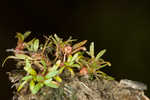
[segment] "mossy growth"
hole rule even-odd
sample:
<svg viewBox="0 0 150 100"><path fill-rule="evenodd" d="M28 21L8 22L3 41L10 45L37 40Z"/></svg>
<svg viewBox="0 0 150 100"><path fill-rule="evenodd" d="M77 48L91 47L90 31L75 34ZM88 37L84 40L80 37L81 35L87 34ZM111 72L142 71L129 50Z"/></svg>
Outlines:
<svg viewBox="0 0 150 100"><path fill-rule="evenodd" d="M46 87L55 88L59 88L65 79L63 75L68 74L68 76L66 77L73 79L73 77L80 77L85 76L90 79L97 79L101 77L101 78L110 79L112 80L113 78L100 70L102 68L106 66L111 66L110 62L106 61L101 58L102 56L106 51L105 49L100 51L96 56L94 53L94 42L91 43L89 47L89 51L85 46L87 40L83 40L83 41L76 43L76 39L72 39L72 37L70 37L66 40L64 40L56 35L56 34L49 36L45 36L42 38L46 40L44 44L41 43L39 39L35 38L29 41L26 41L26 37L27 39L31 33L32 32L28 31L23 34L21 33L17 33L16 37L18 40L17 45L14 49L10 49L6 50L9 51L13 52L13 55L7 57L4 62L2 66L4 66L4 64L8 59L12 59L16 60L17 63L15 68L17 69L18 73L21 72L21 79L18 81L14 83L17 89L18 93L22 91L30 91L31 94L35 95L42 92L42 88ZM27 90L23 88L28 87Z"/></svg>

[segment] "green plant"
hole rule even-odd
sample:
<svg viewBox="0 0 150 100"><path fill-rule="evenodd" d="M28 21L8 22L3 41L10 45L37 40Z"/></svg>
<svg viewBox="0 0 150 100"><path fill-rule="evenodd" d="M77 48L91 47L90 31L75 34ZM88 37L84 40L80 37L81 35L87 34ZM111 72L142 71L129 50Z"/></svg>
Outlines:
<svg viewBox="0 0 150 100"><path fill-rule="evenodd" d="M27 82L29 82L29 86L32 93L35 94L40 90L40 87L41 89L44 85L50 87L54 88L58 88L59 86L59 85L55 80L54 82L54 78L57 74L58 76L58 70L57 70L60 64L60 61L57 61L55 65L53 65L53 67L49 69L48 73L44 76L39 74L38 76L36 72L36 71L32 69L31 64L28 59L27 61L26 59L26 64L24 68L28 73L25 77L23 77L21 81L22 81L19 87L18 86L18 91L20 91Z"/></svg>
<svg viewBox="0 0 150 100"><path fill-rule="evenodd" d="M35 38L29 41L25 41L25 39L32 33L29 31L23 34L19 33L17 33L16 38L18 38L17 45L15 49L11 49L10 51L13 51L14 55L10 56L9 56L5 59L3 65L4 67L4 63L9 59L15 59L17 62L17 69L21 71L23 70L25 73L22 78L19 82L20 85L17 88L18 92L22 90L22 88L25 88L25 85L28 86L32 94L36 94L41 88L45 86L53 88L58 88L63 80L60 76L61 76L64 71L64 70L68 70L70 72L71 76L72 77L77 76L79 75L75 73L80 73L80 75L88 75L98 77L103 77L108 79L112 79L113 78L109 76L100 70L102 68L106 66L110 66L112 65L108 62L103 60L101 57L106 51L105 49L101 51L95 56L94 53L94 43L92 42L90 46L90 50L88 51L87 51L85 46L84 46L87 41L87 40L82 41L73 45L72 42L76 40L70 37L70 38L64 41L63 39L54 34L54 36L45 37L45 43L41 44L39 39ZM90 56L86 56L87 53Z"/></svg>
<svg viewBox="0 0 150 100"><path fill-rule="evenodd" d="M84 66L87 66L82 68L84 69L81 69L81 72L86 73L85 71L89 71L87 73L91 75L91 76L95 76L97 78L98 77L102 77L107 79L111 79L112 81L113 77L108 76L108 75L100 70L102 68L106 67L107 66L111 66L111 63L107 61L105 61L101 58L102 56L106 51L106 49L101 50L95 57L94 50L94 43L93 41L90 45L90 50L86 52L90 57L91 58L81 59L81 63L82 62Z"/></svg>
<svg viewBox="0 0 150 100"><path fill-rule="evenodd" d="M75 67L79 69L80 69L80 65L76 62L79 60L79 54L80 52L77 53L72 56L73 55L69 55L67 61L64 62L60 70L60 72L61 74L64 69L68 69L71 73L72 78L74 75L75 77L75 74L72 68L76 68Z"/></svg>
<svg viewBox="0 0 150 100"><path fill-rule="evenodd" d="M78 62L80 58L81 54L80 50L84 50L85 52L86 48L83 45L88 41L86 40L85 40L81 42L77 43L72 46L71 42L76 40L72 40L71 36L68 40L64 41L55 34L53 38L52 36L51 38L53 42L56 47L55 48L55 57L56 55L55 61L56 59L60 59L62 60L61 67L59 71L60 74L66 69L70 71L72 77L75 76L74 72L72 68L76 68L80 69L80 66Z"/></svg>

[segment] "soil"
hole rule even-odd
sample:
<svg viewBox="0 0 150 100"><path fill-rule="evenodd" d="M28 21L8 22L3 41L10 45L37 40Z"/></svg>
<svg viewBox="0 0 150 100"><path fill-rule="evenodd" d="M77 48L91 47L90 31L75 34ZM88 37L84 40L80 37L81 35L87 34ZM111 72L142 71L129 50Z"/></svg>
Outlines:
<svg viewBox="0 0 150 100"><path fill-rule="evenodd" d="M31 93L28 88L28 83L19 93L15 91L18 86L20 78L22 77L21 74L16 75L16 71L12 71L14 72L8 73L10 81L14 84L14 95L12 99L13 100L150 100L147 96L144 95L144 90L142 90L130 87L126 87L114 80L107 80L102 78L91 80L86 76L79 76L69 79L68 80L66 76L64 80L64 81L60 87L56 89L51 88L47 87L42 88L36 95L31 94ZM15 73L15 77L14 75Z"/></svg>

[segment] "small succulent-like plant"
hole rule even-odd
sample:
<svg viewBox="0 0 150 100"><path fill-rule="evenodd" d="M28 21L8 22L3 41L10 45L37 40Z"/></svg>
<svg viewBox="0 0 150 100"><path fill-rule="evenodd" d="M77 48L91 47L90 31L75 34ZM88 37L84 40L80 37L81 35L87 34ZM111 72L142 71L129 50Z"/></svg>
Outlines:
<svg viewBox="0 0 150 100"><path fill-rule="evenodd" d="M108 75L100 70L102 68L106 66L111 66L111 63L107 61L105 61L101 58L102 56L106 51L106 49L101 50L95 57L94 50L94 43L93 41L90 45L90 50L86 52L90 57L91 58L86 57L86 59L81 59L81 61L84 66L80 71L81 76L83 73L83 75L88 74L92 76L95 76L97 79L97 77L101 77L109 79L113 79L113 77L108 76Z"/></svg>
<svg viewBox="0 0 150 100"><path fill-rule="evenodd" d="M75 39L69 38L68 40L64 40L56 35L47 37L45 35L45 43L41 44L39 39L35 38L29 41L25 41L25 40L31 33L32 32L28 31L23 34L19 33L17 33L16 38L18 38L18 40L16 48L7 50L7 51L11 51L15 54L11 56L9 56L5 59L3 65L4 67L4 63L9 59L15 59L17 62L17 69L21 71L24 71L25 73L19 82L19 86L17 86L17 88L18 92L22 90L25 86L25 85L30 87L29 88L32 94L36 94L41 88L45 86L53 88L58 88L63 80L61 77L62 73L66 70L70 71L71 78L75 76L82 75L84 75L95 76L96 78L101 77L109 79L114 79L105 73L100 70L102 68L106 66L111 66L110 62L105 61L101 58L102 56L106 51L105 49L101 51L95 56L94 51L94 43L92 42L90 46L90 50L88 51L87 51L85 46L84 46L87 41L87 40L82 41L73 45L72 41L75 41ZM87 53L90 56L86 56Z"/></svg>
<svg viewBox="0 0 150 100"><path fill-rule="evenodd" d="M32 70L31 64L28 59L27 61L26 59L26 64L24 68L28 73L28 75L24 76L21 80L20 86L18 87L18 91L20 91L27 82L29 82L29 86L32 93L35 94L40 90L40 87L41 89L44 85L50 87L54 88L58 88L59 84L55 81L54 82L54 77L58 74L58 70L57 70L59 66L60 62L61 61L57 61L55 65L53 65L53 67L49 69L48 73L45 75L44 76L36 73L36 72L33 68Z"/></svg>
<svg viewBox="0 0 150 100"><path fill-rule="evenodd" d="M61 74L64 69L68 69L71 73L72 78L74 75L75 77L75 74L73 70L74 67L75 69L75 67L79 69L80 69L80 66L77 62L78 59L79 61L79 53L74 54L73 56L71 55L69 55L67 61L63 62L63 64L60 70L60 72Z"/></svg>

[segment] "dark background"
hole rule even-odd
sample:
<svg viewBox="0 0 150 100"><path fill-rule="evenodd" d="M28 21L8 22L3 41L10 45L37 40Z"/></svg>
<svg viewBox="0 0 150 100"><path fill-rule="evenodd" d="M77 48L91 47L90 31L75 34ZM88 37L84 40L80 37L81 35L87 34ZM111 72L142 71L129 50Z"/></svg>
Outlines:
<svg viewBox="0 0 150 100"><path fill-rule="evenodd" d="M30 29L34 34L34 36L42 37L44 35L49 35L55 32L60 36L66 38L71 35L75 38L82 40L86 39L89 40L88 45L91 41L95 41L96 52L102 49L106 48L107 52L104 56L104 58L112 63L112 67L105 71L109 72L108 74L114 77L118 80L126 78L131 80L140 81L146 84L150 87L150 53L150 14L149 9L150 0L141 0L137 1L127 0L114 0L110 1L106 0L60 0L23 0L4 0L0 2L0 56L1 63L7 55L8 56L4 49L10 48L14 48L16 44L16 40L14 37L16 34L16 32L24 32ZM6 100L10 100L12 94L10 88L11 85L5 72L11 69L6 64L7 68L0 69L0 99ZM150 98L150 88L145 92ZM8 65L11 66L11 63Z"/></svg>

